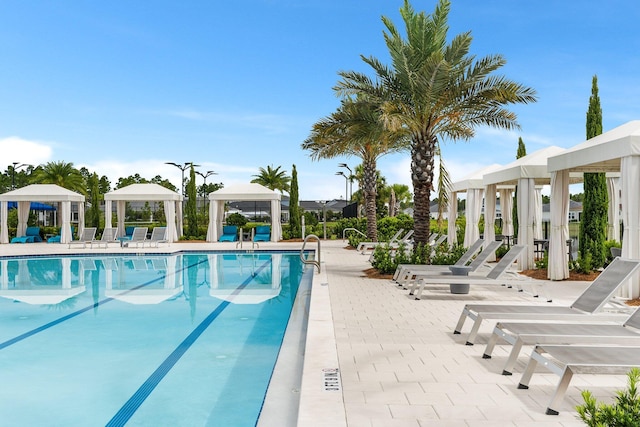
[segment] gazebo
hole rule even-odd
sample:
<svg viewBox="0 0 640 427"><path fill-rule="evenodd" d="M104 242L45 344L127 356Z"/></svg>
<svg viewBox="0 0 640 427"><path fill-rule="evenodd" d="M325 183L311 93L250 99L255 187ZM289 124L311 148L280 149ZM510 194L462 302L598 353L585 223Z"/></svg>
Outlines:
<svg viewBox="0 0 640 427"><path fill-rule="evenodd" d="M640 120L629 122L568 149L562 153L549 158L548 169L552 177L551 220L552 232L549 251L549 259L557 260L553 267L549 264L549 278L553 280L561 280L569 277L567 254L559 249L558 243L568 236L568 226L566 222L569 194L569 173L602 172L610 174L620 172L620 202L623 227L622 258L640 259L640 195L637 187L640 182ZM640 296L640 281L635 276L628 284L624 285L621 292L623 297L636 298ZM617 203L617 192L614 185L609 184L610 199ZM615 216L609 221L616 222ZM616 210L614 205L612 212Z"/></svg>
<svg viewBox="0 0 640 427"><path fill-rule="evenodd" d="M117 202L116 209L118 229L119 236L123 235L125 231L124 223L125 215L125 205L127 201L160 201L164 202L164 209L167 226L167 239L170 241L177 241L182 234L182 196L176 192L155 183L146 183L144 184L134 184L106 193L104 197L105 201L105 228L112 228L112 202Z"/></svg>
<svg viewBox="0 0 640 427"><path fill-rule="evenodd" d="M271 241L276 242L280 240L282 234L280 221L281 211L281 194L256 183L248 183L222 188L209 194L210 205L209 206L209 223L207 237L207 242L217 242L219 237L222 233L222 226L224 214L224 205L226 201L263 201L267 200L271 202Z"/></svg>
<svg viewBox="0 0 640 427"><path fill-rule="evenodd" d="M547 159L564 151L562 147L550 146L520 158L495 171L484 175L483 182L488 187L492 185L510 185L517 186L518 230L518 243L528 247L521 256L519 262L519 269L534 269L534 239L542 236L535 236L535 229L542 219L541 186L550 184L550 175L547 170ZM503 215L508 208L506 203L501 199Z"/></svg>
<svg viewBox="0 0 640 427"><path fill-rule="evenodd" d="M17 236L25 235L30 208L32 201L56 203L61 204L61 234L60 243L67 243L72 240L71 229L71 203L78 203L78 233L81 233L84 227L84 206L85 196L54 184L32 184L0 195L0 218L1 223L0 238L0 243L9 243L7 222L8 208L9 202L17 202L18 206L18 217Z"/></svg>

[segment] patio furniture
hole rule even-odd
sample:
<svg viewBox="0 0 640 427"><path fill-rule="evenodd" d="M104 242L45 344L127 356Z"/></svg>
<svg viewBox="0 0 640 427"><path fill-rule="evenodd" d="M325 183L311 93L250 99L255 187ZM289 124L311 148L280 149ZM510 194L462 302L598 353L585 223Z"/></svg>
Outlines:
<svg viewBox="0 0 640 427"><path fill-rule="evenodd" d="M255 228L255 232L253 240L255 242L266 241L270 241L271 235L271 227L267 225L268 226L258 226Z"/></svg>
<svg viewBox="0 0 640 427"><path fill-rule="evenodd" d="M73 240L69 242L69 248L73 247L71 246L82 244L83 248L86 248L86 245L91 243L95 238L96 231L96 227L85 227L77 240Z"/></svg>
<svg viewBox="0 0 640 427"><path fill-rule="evenodd" d="M148 229L147 227L135 227L132 234L130 240L121 240L121 245L124 247L129 247L135 243L136 249L140 243L143 245L146 240L147 233Z"/></svg>
<svg viewBox="0 0 640 427"><path fill-rule="evenodd" d="M223 234L220 236L219 240L220 242L227 241L234 242L238 240L238 227L234 225L225 225L227 226L223 226Z"/></svg>
<svg viewBox="0 0 640 427"><path fill-rule="evenodd" d="M144 243L148 243L150 247L153 246L158 247L160 243L169 243L166 237L167 231L167 227L155 227L152 232L150 239L142 243L144 247Z"/></svg>
<svg viewBox="0 0 640 427"><path fill-rule="evenodd" d="M475 321L467 338L466 345L473 345L481 324L485 320L506 320L510 319L525 320L572 320L587 319L600 321L607 320L621 321L623 316L619 313L605 313L595 314L604 308L618 288L634 274L640 266L640 261L620 258L615 258L612 262L570 306L530 305L466 304L454 329L454 334L460 334L467 317Z"/></svg>
<svg viewBox="0 0 640 427"><path fill-rule="evenodd" d="M27 227L24 236L17 236L12 239L10 243L27 243L42 242L42 238L40 236L40 227Z"/></svg>

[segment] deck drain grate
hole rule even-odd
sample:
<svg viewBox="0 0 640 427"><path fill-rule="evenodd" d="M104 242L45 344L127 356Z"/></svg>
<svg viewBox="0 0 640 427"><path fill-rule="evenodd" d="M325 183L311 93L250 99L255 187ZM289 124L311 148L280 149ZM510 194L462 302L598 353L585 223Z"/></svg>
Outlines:
<svg viewBox="0 0 640 427"><path fill-rule="evenodd" d="M323 378L323 387L324 391L341 391L341 384L339 370L338 368L326 368L322 370Z"/></svg>

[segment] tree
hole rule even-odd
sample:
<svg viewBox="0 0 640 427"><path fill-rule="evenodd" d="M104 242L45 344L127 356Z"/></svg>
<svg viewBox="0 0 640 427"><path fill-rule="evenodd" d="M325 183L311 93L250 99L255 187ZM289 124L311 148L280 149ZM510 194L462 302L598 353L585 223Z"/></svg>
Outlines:
<svg viewBox="0 0 640 427"><path fill-rule="evenodd" d="M86 222L88 226L98 228L100 225L100 219L101 215L100 206L101 195L99 187L99 179L97 174L94 173L89 176L87 181L87 185L89 192L89 198L91 202L91 206L86 213Z"/></svg>
<svg viewBox="0 0 640 427"><path fill-rule="evenodd" d="M290 197L289 204L289 220L290 236L293 238L297 238L301 237L301 216L299 204L299 196L298 189L297 172L295 164L292 167L292 172L290 189L289 193Z"/></svg>
<svg viewBox="0 0 640 427"><path fill-rule="evenodd" d="M368 101L366 97L353 98L344 97L339 108L329 116L322 119L313 125L310 137L302 144L302 148L311 152L310 157L315 160L333 158L340 156L350 155L358 157L362 160L362 178L359 186L364 195L365 210L367 219L366 235L372 241L377 241L376 197L378 193L377 188L378 179L377 166L377 159L386 154L406 150L408 143L402 131L388 131L381 118L382 116L379 104Z"/></svg>
<svg viewBox="0 0 640 427"><path fill-rule="evenodd" d="M580 224L579 247L580 256L584 259L590 254L593 268L603 267L606 259L605 248L606 232L608 217L608 200L606 178L605 173L584 173L584 196L583 211ZM589 106L586 115L586 138L590 139L602 133L602 112L598 93L597 76L592 78L592 91L589 101Z"/></svg>
<svg viewBox="0 0 640 427"><path fill-rule="evenodd" d="M277 190L281 192L289 191L289 183L291 178L287 176L284 170L280 171L281 166L274 168L271 166L267 166L266 170L260 166L258 175L252 175L256 178L251 181L251 183L257 183L275 191Z"/></svg>
<svg viewBox="0 0 640 427"><path fill-rule="evenodd" d="M518 189L516 184L514 193L514 197L512 207L512 221L514 228L514 237L517 238L519 225L518 218L517 195ZM527 155L525 145L521 137L519 137L518 142L518 146L516 155L516 159L519 159Z"/></svg>
<svg viewBox="0 0 640 427"><path fill-rule="evenodd" d="M55 184L72 191L87 195L85 180L80 171L73 166L73 163L69 163L62 161L53 161L37 167L33 172L32 179L33 183L48 184Z"/></svg>
<svg viewBox="0 0 640 427"><path fill-rule="evenodd" d="M430 232L430 193L433 188L434 160L439 141L445 138L453 140L469 140L474 136L476 127L482 125L511 130L519 127L516 114L505 107L510 104L536 102L535 90L493 73L507 63L501 55L492 55L477 59L469 53L472 38L469 32L458 34L447 44L449 0L440 0L433 14L416 13L406 0L400 12L406 27L406 39L402 36L388 17L381 18L386 28L384 36L391 59L391 65L387 66L374 57L361 57L374 71L377 79L373 80L364 74L353 71L340 72L342 79L336 88L339 94L362 94L380 105L383 121L390 130L407 132L411 140L411 170L414 193L415 248L427 244Z"/></svg>
<svg viewBox="0 0 640 427"><path fill-rule="evenodd" d="M187 200L185 204L185 216L187 220L187 229L186 235L194 237L198 235L197 216L197 193L195 175L195 170L193 164L191 164L189 178L186 189Z"/></svg>

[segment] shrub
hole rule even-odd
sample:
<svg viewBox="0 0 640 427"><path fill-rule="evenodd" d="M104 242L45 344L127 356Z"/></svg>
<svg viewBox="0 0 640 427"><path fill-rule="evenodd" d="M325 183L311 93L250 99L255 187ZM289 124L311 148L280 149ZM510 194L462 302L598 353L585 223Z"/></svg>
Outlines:
<svg viewBox="0 0 640 427"><path fill-rule="evenodd" d="M496 253L496 258L499 259L503 257L509 250L510 248L505 245L502 245L496 250L495 255Z"/></svg>
<svg viewBox="0 0 640 427"><path fill-rule="evenodd" d="M592 258L590 253L586 253L585 257L578 257L574 262L570 262L569 266L570 270L573 270L578 273L585 274L590 274L593 270Z"/></svg>
<svg viewBox="0 0 640 427"><path fill-rule="evenodd" d="M432 259L432 264L437 265L451 265L458 261L462 255L466 252L466 248L461 245L455 245L451 248L444 244L437 246L434 255Z"/></svg>
<svg viewBox="0 0 640 427"><path fill-rule="evenodd" d="M394 273L396 268L397 268L397 264L392 255L391 247L387 244L376 246L373 253L372 266L377 269L384 274L390 274Z"/></svg>
<svg viewBox="0 0 640 427"><path fill-rule="evenodd" d="M227 222L226 220L227 225L234 225L240 227L244 227L248 221L244 216L238 213L231 213L227 218Z"/></svg>
<svg viewBox="0 0 640 427"><path fill-rule="evenodd" d="M638 393L637 385L640 380L640 369L636 368L632 368L628 375L628 388L617 392L615 402L611 404L598 403L589 390L586 390L581 393L585 403L576 407L576 409L582 421L589 427L627 427L638 426L640 418L640 400Z"/></svg>
<svg viewBox="0 0 640 427"><path fill-rule="evenodd" d="M535 265L537 269L548 269L548 251L546 250L545 249L543 258L535 261Z"/></svg>

